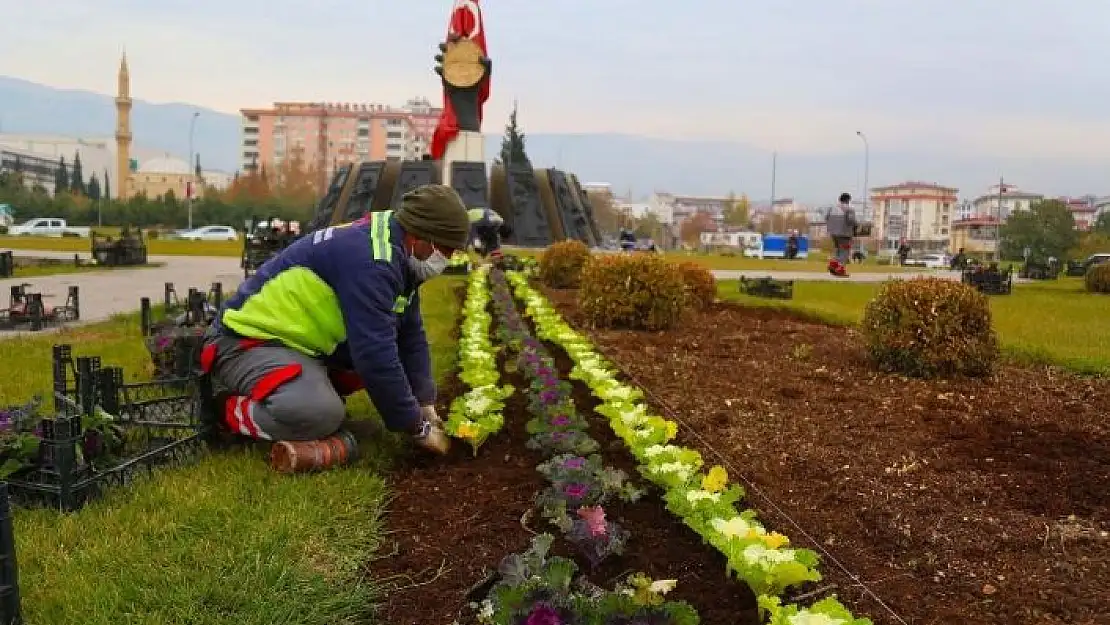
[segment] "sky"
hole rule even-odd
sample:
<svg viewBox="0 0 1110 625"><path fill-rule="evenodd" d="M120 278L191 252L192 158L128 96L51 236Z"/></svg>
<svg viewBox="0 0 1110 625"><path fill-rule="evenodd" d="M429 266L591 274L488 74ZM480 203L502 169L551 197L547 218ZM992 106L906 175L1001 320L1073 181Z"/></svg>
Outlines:
<svg viewBox="0 0 1110 625"><path fill-rule="evenodd" d="M1110 141L1110 83L1103 65L1110 56L1110 2L1095 0L777 0L773 2L625 0L481 0L493 64L492 95L486 119L504 120L516 99L525 130L534 133L613 132L668 138L737 141L763 149L814 156L862 149L861 130L873 151L949 153L964 157L1105 158ZM0 39L0 73L54 86L106 91L105 67L114 65L125 46L132 71L132 93L154 102L188 102L232 113L278 101L306 100L401 103L415 94L440 99L438 78L430 69L453 0L35 0L0 0L0 13L8 25Z"/></svg>

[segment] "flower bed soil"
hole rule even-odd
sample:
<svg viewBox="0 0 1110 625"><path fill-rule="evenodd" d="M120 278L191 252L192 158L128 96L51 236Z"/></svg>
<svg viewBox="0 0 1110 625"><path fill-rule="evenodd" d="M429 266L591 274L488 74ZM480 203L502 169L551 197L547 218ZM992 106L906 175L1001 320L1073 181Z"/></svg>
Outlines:
<svg viewBox="0 0 1110 625"><path fill-rule="evenodd" d="M391 625L442 625L475 623L465 595L506 555L525 550L533 534L554 529L542 527L542 519L531 515L526 529L520 518L533 507L533 497L546 483L536 467L541 457L526 448L527 384L518 374L502 375L518 389L505 403L505 427L482 446L475 458L468 445L454 440L452 453L442 461L415 454L401 461L393 473L393 498L385 519L387 537L379 558L369 565L370 573L383 584L383 596L375 618ZM592 573L586 560L577 557L580 569L596 584L611 588L620 577L640 570L654 579L678 579L678 587L666 596L668 600L687 601L700 612L702 625L755 625L755 599L745 585L726 579L724 558L674 518L653 493L636 504L612 504L611 518L632 533L626 553L602 564ZM600 442L606 463L623 469L642 485L631 458L600 417L592 422L590 434ZM451 399L466 389L453 374L441 387L437 410L446 415ZM576 382L573 397L583 411L597 404L584 386ZM565 541L556 539L554 554L575 558Z"/></svg>
<svg viewBox="0 0 1110 625"><path fill-rule="evenodd" d="M783 312L718 304L703 313L694 313L672 332L589 331L596 345L653 395L650 402L680 419L680 443L701 449L708 462L718 460L687 428L703 435L711 445L909 623L1099 623L1110 623L1110 424L1110 380L1082 378L1049 369L1003 365L989 381L923 381L876 373L869 368L855 332L804 320ZM844 602L877 623L898 622L825 557L822 571ZM799 531L749 488L748 500L773 527L790 535L799 546L809 546ZM572 292L544 290L568 320L581 327Z"/></svg>

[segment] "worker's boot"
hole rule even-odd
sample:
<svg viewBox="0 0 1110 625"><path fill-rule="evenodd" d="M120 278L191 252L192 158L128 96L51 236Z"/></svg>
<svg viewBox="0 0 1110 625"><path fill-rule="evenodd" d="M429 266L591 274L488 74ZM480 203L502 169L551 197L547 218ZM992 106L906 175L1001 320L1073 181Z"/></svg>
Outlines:
<svg viewBox="0 0 1110 625"><path fill-rule="evenodd" d="M348 465L357 458L358 447L354 437L350 433L341 430L334 435L323 439L308 441L276 441L271 448L270 460L271 468L278 472L288 474L323 470Z"/></svg>
<svg viewBox="0 0 1110 625"><path fill-rule="evenodd" d="M450 440L442 426L433 425L430 421L425 421L420 432L414 436L414 441L416 445L437 455L446 455L450 448Z"/></svg>

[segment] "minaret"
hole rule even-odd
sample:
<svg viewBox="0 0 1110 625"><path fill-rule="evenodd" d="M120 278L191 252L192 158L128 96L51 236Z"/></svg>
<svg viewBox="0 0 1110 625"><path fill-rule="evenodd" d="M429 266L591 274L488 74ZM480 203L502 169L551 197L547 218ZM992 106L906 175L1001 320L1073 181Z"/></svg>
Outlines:
<svg viewBox="0 0 1110 625"><path fill-rule="evenodd" d="M130 81L126 53L124 52L121 61L118 77L118 91L116 100L117 118L116 138L117 144L117 165L116 180L117 188L115 196L118 200L126 201L130 196L129 182L131 174L130 167L130 150L132 139L130 123L130 114L132 106L132 101L130 95Z"/></svg>

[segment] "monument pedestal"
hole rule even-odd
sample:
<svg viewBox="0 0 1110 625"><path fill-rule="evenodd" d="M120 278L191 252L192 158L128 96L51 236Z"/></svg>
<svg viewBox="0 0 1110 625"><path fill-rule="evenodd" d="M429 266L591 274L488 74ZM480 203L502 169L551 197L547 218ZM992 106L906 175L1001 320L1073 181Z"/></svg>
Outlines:
<svg viewBox="0 0 1110 625"><path fill-rule="evenodd" d="M484 163L484 138L481 132L460 131L456 136L447 146L443 158L443 184L452 186L452 177L453 163L459 162Z"/></svg>

